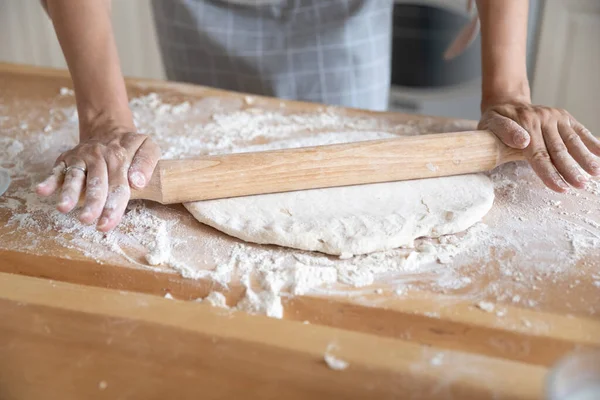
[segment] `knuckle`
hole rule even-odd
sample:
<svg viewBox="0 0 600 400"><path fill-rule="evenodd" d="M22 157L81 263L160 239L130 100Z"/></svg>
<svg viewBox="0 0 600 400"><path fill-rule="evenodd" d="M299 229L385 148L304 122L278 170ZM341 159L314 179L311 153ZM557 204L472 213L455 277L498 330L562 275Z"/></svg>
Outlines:
<svg viewBox="0 0 600 400"><path fill-rule="evenodd" d="M85 148L88 153L97 158L99 158L103 157L104 152L105 148L102 144L98 143L92 143Z"/></svg>
<svg viewBox="0 0 600 400"><path fill-rule="evenodd" d="M101 187L102 183L102 179L100 177L96 176L89 176L87 182L87 186L90 187Z"/></svg>
<svg viewBox="0 0 600 400"><path fill-rule="evenodd" d="M136 155L132 163L132 168L137 169L142 169L149 168L153 163L153 162L152 158L147 155L143 154L140 154Z"/></svg>
<svg viewBox="0 0 600 400"><path fill-rule="evenodd" d="M522 107L517 107L514 111L516 115L519 119L523 119L525 117L530 114L530 110L526 108Z"/></svg>
<svg viewBox="0 0 600 400"><path fill-rule="evenodd" d="M539 129L540 125L539 118L536 114L529 112L522 112L520 116L519 117L519 121L520 121L526 126L536 130Z"/></svg>
<svg viewBox="0 0 600 400"><path fill-rule="evenodd" d="M568 153L568 149L564 142L560 141L555 142L557 143L553 143L549 150L550 154L551 155L557 158L561 158L567 155Z"/></svg>
<svg viewBox="0 0 600 400"><path fill-rule="evenodd" d="M591 131L584 126L580 125L579 127L579 131L582 135L586 136L591 137L597 142L599 142L599 141L596 137L592 135Z"/></svg>
<svg viewBox="0 0 600 400"><path fill-rule="evenodd" d="M122 138L121 145L124 147L133 147L137 148L138 147L148 139L147 135L134 132L129 132Z"/></svg>
<svg viewBox="0 0 600 400"><path fill-rule="evenodd" d="M531 156L531 160L538 163L543 163L550 162L551 159L549 154L547 150L545 149L537 149L535 150L534 150Z"/></svg>
<svg viewBox="0 0 600 400"><path fill-rule="evenodd" d="M86 202L95 204L103 200L106 196L105 189L102 180L98 177L92 177L87 180L86 186Z"/></svg>
<svg viewBox="0 0 600 400"><path fill-rule="evenodd" d="M99 188L88 188L86 191L86 201L89 203L96 203L102 200L104 196L103 195L103 191Z"/></svg>
<svg viewBox="0 0 600 400"><path fill-rule="evenodd" d="M547 118L555 114L555 109L554 109L550 107L545 106L539 108L539 113L542 117Z"/></svg>
<svg viewBox="0 0 600 400"><path fill-rule="evenodd" d="M107 158L120 164L124 162L128 157L128 152L119 144L115 144L117 145L111 145L108 147L109 151L107 155Z"/></svg>
<svg viewBox="0 0 600 400"><path fill-rule="evenodd" d="M132 163L132 170L139 171L143 171L149 173L151 173L155 166L160 156L156 154L141 153L141 154L136 155Z"/></svg>
<svg viewBox="0 0 600 400"><path fill-rule="evenodd" d="M124 149L121 148L116 150L109 152L106 157L106 163L110 170L118 170L122 169L123 165L127 163L128 158L127 153Z"/></svg>
<svg viewBox="0 0 600 400"><path fill-rule="evenodd" d="M565 136L564 141L565 143L574 145L578 145L582 142L580 137L574 132L570 132Z"/></svg>
<svg viewBox="0 0 600 400"><path fill-rule="evenodd" d="M114 150L114 156L117 160L118 162L122 163L126 160L128 155L126 150L122 148L121 148Z"/></svg>

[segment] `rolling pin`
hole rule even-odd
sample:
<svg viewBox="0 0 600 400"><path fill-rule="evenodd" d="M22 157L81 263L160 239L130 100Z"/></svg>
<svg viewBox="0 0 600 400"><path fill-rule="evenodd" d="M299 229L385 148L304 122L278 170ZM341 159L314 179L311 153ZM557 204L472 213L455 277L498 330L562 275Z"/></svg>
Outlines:
<svg viewBox="0 0 600 400"><path fill-rule="evenodd" d="M433 134L320 146L247 153L240 153L174 160L160 160L147 186L142 190L132 190L132 199L145 199L167 204L251 195L350 185L429 178L488 171L504 163L523 159L522 152L506 146L490 131L468 131L455 133Z"/></svg>

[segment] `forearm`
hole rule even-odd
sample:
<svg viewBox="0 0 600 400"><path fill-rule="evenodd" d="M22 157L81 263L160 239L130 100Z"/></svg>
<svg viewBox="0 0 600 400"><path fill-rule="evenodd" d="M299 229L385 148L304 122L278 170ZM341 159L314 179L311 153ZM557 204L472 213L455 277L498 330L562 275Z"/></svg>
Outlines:
<svg viewBox="0 0 600 400"><path fill-rule="evenodd" d="M95 132L97 127L109 125L119 128L134 130L131 114L128 105L127 95L121 70L110 18L110 0L46 0L47 11L52 20L73 81L79 117L81 134L85 136Z"/></svg>
<svg viewBox="0 0 600 400"><path fill-rule="evenodd" d="M491 105L506 101L517 101L530 102L530 90L527 75L526 60L528 1L524 0L476 0L481 23L482 51L482 111Z"/></svg>

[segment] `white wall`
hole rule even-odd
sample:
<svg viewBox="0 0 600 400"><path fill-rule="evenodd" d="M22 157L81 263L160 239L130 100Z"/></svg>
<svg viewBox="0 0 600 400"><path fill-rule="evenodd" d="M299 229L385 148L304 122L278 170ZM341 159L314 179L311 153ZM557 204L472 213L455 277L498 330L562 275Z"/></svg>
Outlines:
<svg viewBox="0 0 600 400"><path fill-rule="evenodd" d="M0 62L9 62L61 68L67 68L50 20L45 13L39 1L35 0L0 0ZM149 0L113 0L113 7L112 18L123 71L126 76L130 76L161 79L165 77L156 38Z"/></svg>

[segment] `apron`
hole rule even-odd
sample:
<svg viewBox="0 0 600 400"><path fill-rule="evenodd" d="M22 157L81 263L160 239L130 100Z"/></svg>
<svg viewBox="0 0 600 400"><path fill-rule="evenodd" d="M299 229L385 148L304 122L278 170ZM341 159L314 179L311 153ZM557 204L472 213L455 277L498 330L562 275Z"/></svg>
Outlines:
<svg viewBox="0 0 600 400"><path fill-rule="evenodd" d="M268 96L374 110L387 109L390 84L392 18L393 0L153 0L154 17L161 51L168 79L187 82L229 90Z"/></svg>

